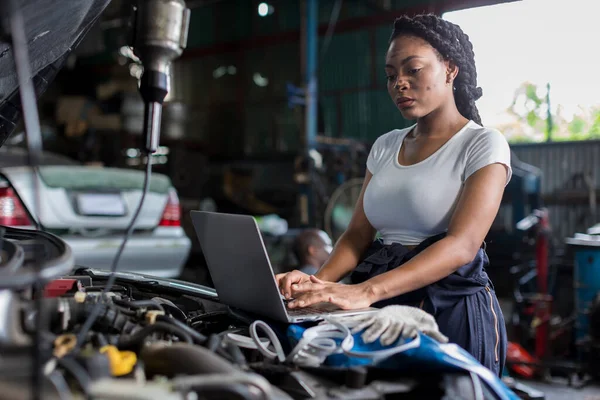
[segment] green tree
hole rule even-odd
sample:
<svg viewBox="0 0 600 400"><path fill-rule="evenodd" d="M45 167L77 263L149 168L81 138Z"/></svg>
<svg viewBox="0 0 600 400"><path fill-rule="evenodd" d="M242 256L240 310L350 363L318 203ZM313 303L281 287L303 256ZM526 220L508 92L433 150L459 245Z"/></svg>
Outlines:
<svg viewBox="0 0 600 400"><path fill-rule="evenodd" d="M590 140L591 139L600 139L600 108L596 107L595 107L592 112L591 125L589 131Z"/></svg>
<svg viewBox="0 0 600 400"><path fill-rule="evenodd" d="M571 135L576 136L580 136L585 133L587 123L586 122L581 116L574 116L573 120L568 124L568 130Z"/></svg>
<svg viewBox="0 0 600 400"><path fill-rule="evenodd" d="M539 89L537 85L529 82L524 82L516 91L510 106L508 112L516 117L520 121L526 124L538 132L546 132L547 135L554 133L556 127L552 124L551 132L548 132L548 116L554 120L554 116L548 114L548 103L547 96L541 97L538 95Z"/></svg>

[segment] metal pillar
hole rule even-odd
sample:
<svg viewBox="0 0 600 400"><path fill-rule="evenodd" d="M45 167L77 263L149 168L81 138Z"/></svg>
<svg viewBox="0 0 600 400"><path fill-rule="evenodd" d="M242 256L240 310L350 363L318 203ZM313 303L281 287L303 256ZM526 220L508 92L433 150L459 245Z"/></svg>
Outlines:
<svg viewBox="0 0 600 400"><path fill-rule="evenodd" d="M316 222L315 209L312 185L313 163L310 157L310 150L315 148L317 132L318 110L317 104L318 100L318 74L317 70L318 64L318 0L304 0L304 16L302 37L303 45L304 76L305 90L305 104L304 135L302 156L304 160L303 165L304 172L297 175L297 180L300 186L300 196L299 200L301 226L315 226Z"/></svg>
<svg viewBox="0 0 600 400"><path fill-rule="evenodd" d="M305 34L306 40L306 65L305 74L306 96L306 103L305 124L307 149L314 149L317 132L317 106L318 96L317 92L318 86L317 68L318 60L318 0L306 0L306 30Z"/></svg>

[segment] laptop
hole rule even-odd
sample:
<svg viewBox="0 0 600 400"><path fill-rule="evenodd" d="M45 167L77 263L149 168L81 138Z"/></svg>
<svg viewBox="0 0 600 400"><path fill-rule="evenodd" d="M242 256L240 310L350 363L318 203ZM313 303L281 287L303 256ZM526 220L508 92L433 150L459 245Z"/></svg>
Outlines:
<svg viewBox="0 0 600 400"><path fill-rule="evenodd" d="M329 303L324 303L305 308L288 309L277 285L271 263L256 221L253 216L200 211L191 211L192 221L219 299L224 304L228 306L283 322L295 323L320 320L329 315L351 315L376 311L375 307L356 310L343 310Z"/></svg>

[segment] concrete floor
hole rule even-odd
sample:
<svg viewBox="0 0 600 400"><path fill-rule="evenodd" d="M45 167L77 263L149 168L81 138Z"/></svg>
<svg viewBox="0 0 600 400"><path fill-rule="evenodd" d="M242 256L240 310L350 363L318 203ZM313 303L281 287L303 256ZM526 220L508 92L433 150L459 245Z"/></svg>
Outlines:
<svg viewBox="0 0 600 400"><path fill-rule="evenodd" d="M544 393L546 400L600 400L600 384L590 384L580 389L569 387L566 380L557 380L550 382L540 382L522 381L520 382Z"/></svg>

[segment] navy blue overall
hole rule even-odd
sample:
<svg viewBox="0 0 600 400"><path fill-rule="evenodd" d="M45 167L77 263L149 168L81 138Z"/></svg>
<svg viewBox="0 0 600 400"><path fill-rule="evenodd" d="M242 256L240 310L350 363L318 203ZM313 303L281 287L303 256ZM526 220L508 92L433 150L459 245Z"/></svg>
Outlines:
<svg viewBox="0 0 600 400"><path fill-rule="evenodd" d="M447 277L424 288L374 304L375 308L395 304L409 305L421 308L434 316L442 333L448 337L450 342L457 344L466 350L484 365L495 373L501 376L505 361L507 341L505 322L491 282L485 270L490 263L484 248L480 248L473 261L461 267ZM398 267L410 260L430 245L445 237L444 233L427 239L411 250L399 243L384 245L382 241L375 241L366 252L363 259L351 275L352 283L359 283Z"/></svg>

